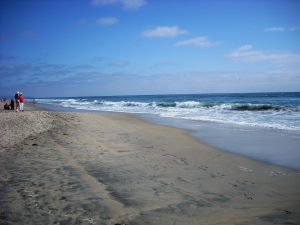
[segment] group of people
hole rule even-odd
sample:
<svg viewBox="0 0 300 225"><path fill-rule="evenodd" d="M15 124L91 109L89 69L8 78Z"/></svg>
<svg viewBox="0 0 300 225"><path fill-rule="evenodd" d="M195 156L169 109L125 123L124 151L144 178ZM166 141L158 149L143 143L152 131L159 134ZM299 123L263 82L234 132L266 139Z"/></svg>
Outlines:
<svg viewBox="0 0 300 225"><path fill-rule="evenodd" d="M15 95L15 100L11 99L11 100L10 104L6 103L5 102L4 109L7 110L16 110L17 113L20 109L20 111L24 112L24 97L22 93L18 91L17 91Z"/></svg>

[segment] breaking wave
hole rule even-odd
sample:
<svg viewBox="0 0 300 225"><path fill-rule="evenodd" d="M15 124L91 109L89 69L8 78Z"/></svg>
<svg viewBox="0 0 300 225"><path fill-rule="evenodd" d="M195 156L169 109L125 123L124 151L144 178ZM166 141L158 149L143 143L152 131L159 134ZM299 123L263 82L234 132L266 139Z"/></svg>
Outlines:
<svg viewBox="0 0 300 225"><path fill-rule="evenodd" d="M224 99L211 97L202 101L194 100L181 100L182 96L179 95L177 98L170 99L158 98L144 96L143 99L133 96L131 98L124 96L107 98L96 97L74 98L42 99L37 99L37 102L45 104L72 108L80 110L108 111L113 112L140 113L155 114L164 117L179 118L184 119L237 124L242 125L263 127L292 130L300 130L300 110L298 98L296 103L292 101L286 101L282 104L283 100L269 101L261 100L261 98L243 98L242 101L235 101L237 98Z"/></svg>

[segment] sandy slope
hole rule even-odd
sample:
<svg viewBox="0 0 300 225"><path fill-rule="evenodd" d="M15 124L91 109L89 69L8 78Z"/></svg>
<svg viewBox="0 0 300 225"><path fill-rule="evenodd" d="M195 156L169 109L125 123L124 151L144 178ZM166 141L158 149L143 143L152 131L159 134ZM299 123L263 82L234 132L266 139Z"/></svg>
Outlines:
<svg viewBox="0 0 300 225"><path fill-rule="evenodd" d="M29 111L22 114L17 114L12 112L0 113L1 131L1 141L0 162L0 224L105 224L126 223L131 225L154 224L292 224L300 224L300 176L299 172L262 163L236 155L216 150L195 140L182 130L147 123L123 114L111 114L42 112ZM22 125L14 123L22 116ZM13 142L19 135L21 141ZM16 127L21 128L22 132L16 132ZM12 127L10 131L7 127Z"/></svg>

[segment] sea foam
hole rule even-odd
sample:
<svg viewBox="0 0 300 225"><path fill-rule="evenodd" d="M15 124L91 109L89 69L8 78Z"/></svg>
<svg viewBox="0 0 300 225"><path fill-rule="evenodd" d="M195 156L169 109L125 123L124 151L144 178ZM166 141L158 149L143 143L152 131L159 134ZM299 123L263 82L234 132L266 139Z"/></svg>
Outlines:
<svg viewBox="0 0 300 225"><path fill-rule="evenodd" d="M37 102L46 104L83 110L106 111L114 112L141 113L153 114L165 117L222 123L228 123L248 126L290 130L300 130L300 93L296 93L291 96L281 93L273 94L245 94L241 95L235 94L211 95L176 95L154 96L123 96L101 97L67 98L59 98L37 99Z"/></svg>

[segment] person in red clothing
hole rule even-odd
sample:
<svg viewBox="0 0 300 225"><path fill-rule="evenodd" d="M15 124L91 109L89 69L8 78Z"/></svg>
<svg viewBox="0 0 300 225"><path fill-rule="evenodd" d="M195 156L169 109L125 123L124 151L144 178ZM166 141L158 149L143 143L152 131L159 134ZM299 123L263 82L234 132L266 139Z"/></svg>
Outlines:
<svg viewBox="0 0 300 225"><path fill-rule="evenodd" d="M24 109L24 97L22 93L21 92L19 98L20 102L20 106L18 107L20 107L20 111L22 111L23 113Z"/></svg>

